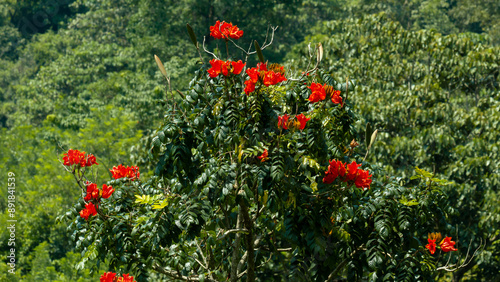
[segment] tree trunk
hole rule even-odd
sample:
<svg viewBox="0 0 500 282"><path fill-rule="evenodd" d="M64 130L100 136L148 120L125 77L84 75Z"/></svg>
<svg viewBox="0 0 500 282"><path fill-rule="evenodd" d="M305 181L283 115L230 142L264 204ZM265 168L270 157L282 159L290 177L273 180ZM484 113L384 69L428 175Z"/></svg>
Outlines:
<svg viewBox="0 0 500 282"><path fill-rule="evenodd" d="M249 215L248 208L241 200L240 205L243 217L244 224L246 229L248 230L248 234L246 235L247 259L247 282L255 282L255 265L254 250L254 246L253 223Z"/></svg>

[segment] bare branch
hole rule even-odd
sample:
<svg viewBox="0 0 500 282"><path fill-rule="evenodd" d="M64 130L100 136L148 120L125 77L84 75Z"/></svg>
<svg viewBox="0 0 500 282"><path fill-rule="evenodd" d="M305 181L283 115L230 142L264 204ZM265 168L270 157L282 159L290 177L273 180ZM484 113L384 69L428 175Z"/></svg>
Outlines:
<svg viewBox="0 0 500 282"><path fill-rule="evenodd" d="M248 233L248 230L244 228L235 228L237 229L232 229L226 231L226 233L225 231L221 237L217 238L217 240L221 240L227 236L228 235L232 233Z"/></svg>
<svg viewBox="0 0 500 282"><path fill-rule="evenodd" d="M300 77L295 79L293 78L288 78L289 81L299 81L305 76L309 73L317 69L315 68L311 69L313 70L303 72ZM308 63L305 69L308 70L311 64L313 57L312 53L311 52L310 43L308 46L309 54L309 58Z"/></svg>
<svg viewBox="0 0 500 282"><path fill-rule="evenodd" d="M274 27L271 27L272 31L271 38L270 42L266 44L267 38L268 37L266 33L266 38L264 42L264 44L261 48L261 50L263 50L268 47L273 43L274 35L275 32L278 28L278 26ZM250 52L252 45L251 43L248 51L247 51L238 45L230 38L227 39L236 47L246 54L248 56L254 54L256 54L256 51Z"/></svg>
<svg viewBox="0 0 500 282"><path fill-rule="evenodd" d="M463 263L459 265L458 264L458 263L449 265L449 262L451 257L451 253L450 252L450 257L445 265L441 267L436 268L436 271L443 270L449 272L453 272L457 270L465 267L471 263L479 250L484 247L483 246L482 238L481 240L480 245L474 252L467 262L467 260L472 241L472 239L471 238L466 256Z"/></svg>
<svg viewBox="0 0 500 282"><path fill-rule="evenodd" d="M278 28L278 26L274 27L271 27L272 31L271 38L270 42L267 45L266 43L267 39L267 35L266 33L266 37L262 47L261 50L265 50L264 49L272 44L274 38L274 34L275 32Z"/></svg>
<svg viewBox="0 0 500 282"><path fill-rule="evenodd" d="M213 53L209 51L205 48L205 39L206 39L204 35L203 44L203 48L205 52L211 55L216 59L218 59L218 57Z"/></svg>

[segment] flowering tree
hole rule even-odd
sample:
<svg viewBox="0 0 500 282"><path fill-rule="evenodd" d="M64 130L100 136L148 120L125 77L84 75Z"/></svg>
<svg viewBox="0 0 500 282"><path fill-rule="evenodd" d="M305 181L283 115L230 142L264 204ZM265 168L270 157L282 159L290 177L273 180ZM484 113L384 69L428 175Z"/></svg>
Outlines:
<svg viewBox="0 0 500 282"><path fill-rule="evenodd" d="M454 243L448 236L441 243L434 234L425 246L425 234L433 229L433 219L438 217L446 222L446 215L440 206L446 197L438 188L446 183L421 170L417 170L421 184L414 187L403 187L400 179L388 179L382 170L365 162L361 152L357 152L358 141L367 143L368 148L374 143L377 133L368 126L363 142L353 128L356 118L349 95L355 84L351 81L339 82L319 68L322 57L322 48L319 44L310 60L314 66L295 78L281 65L265 62L262 52L272 41L274 30L269 43L264 43L262 49L256 41L247 52L234 42L244 35L234 24L218 21L210 30L211 36L224 42L227 49L227 59L202 48L213 57L206 65L197 40L188 24L189 34L199 53L203 67L195 73L188 93L177 92L183 99L176 101L170 88L170 79L159 57L154 57L167 82L168 93L172 94L165 118L151 142L149 157L156 165L154 176L148 179L140 179L139 168L120 165L110 170L113 179L99 189L87 179L89 164L97 164L94 157L70 150L64 157L64 165L74 176L82 190L82 198L67 215L76 245L85 254L80 268L89 260L109 261L110 267L120 273L130 272L139 281L155 278L203 281L240 280L252 281L265 278L332 281L338 277L358 278L412 280L417 276L432 277L438 265L434 255L438 243L442 252L455 251ZM229 57L229 44L233 44L247 56L257 54L261 62L250 67L246 59L234 61ZM115 273L104 273L102 279L117 279Z"/></svg>

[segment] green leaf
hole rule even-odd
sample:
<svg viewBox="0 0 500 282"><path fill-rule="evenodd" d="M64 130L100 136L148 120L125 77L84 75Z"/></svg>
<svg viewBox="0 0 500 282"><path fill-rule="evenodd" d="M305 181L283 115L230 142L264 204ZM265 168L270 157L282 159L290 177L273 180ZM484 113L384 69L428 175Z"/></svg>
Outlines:
<svg viewBox="0 0 500 282"><path fill-rule="evenodd" d="M195 33L194 32L192 28L189 24L186 24L186 25L188 32L189 35L192 42L198 50L198 44Z"/></svg>
<svg viewBox="0 0 500 282"><path fill-rule="evenodd" d="M265 63L265 60L261 49L257 41L255 39L254 43L256 51L260 61L263 63Z"/></svg>
<svg viewBox="0 0 500 282"><path fill-rule="evenodd" d="M413 199L409 200L403 195L399 202L404 205L409 206L414 206L419 204L417 200L416 202L416 199Z"/></svg>

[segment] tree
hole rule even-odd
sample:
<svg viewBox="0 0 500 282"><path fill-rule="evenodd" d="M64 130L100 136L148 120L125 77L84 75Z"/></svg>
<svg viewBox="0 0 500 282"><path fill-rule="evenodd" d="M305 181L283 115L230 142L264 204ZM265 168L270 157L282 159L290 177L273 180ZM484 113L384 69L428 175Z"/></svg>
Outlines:
<svg viewBox="0 0 500 282"><path fill-rule="evenodd" d="M156 163L154 175L148 179L141 178L136 167L116 166L111 170L114 180L95 186L86 182L85 176L93 167L90 156L69 150L64 157L65 167L74 174L83 196L66 217L75 233L77 249L85 253L82 264L94 259L102 261L108 259L113 270L121 273L130 272L141 282L148 277L214 281L282 277L307 280L366 277L411 280L416 276L431 277L436 263L422 241L429 228L437 221L446 222L446 212L441 205L447 198L438 186L447 182L432 177L430 173L418 169L421 184L405 189L400 180L385 178L383 170L364 161L356 151L358 137L354 129L355 115L352 110L353 81L342 83L318 68L323 52L321 44L317 48L316 66L293 79L280 65L265 63L260 48L256 43L255 49L261 62L254 68L241 61L224 61L214 57L210 62L210 68L202 68L196 72L187 92L178 92L182 99L175 100L171 91L170 107L163 123L156 131L149 154ZM376 133L368 129L365 143L375 142ZM160 59L155 59L168 82L169 78ZM196 38L191 30L191 38L198 49Z"/></svg>

